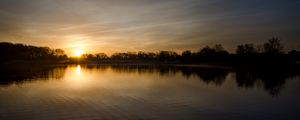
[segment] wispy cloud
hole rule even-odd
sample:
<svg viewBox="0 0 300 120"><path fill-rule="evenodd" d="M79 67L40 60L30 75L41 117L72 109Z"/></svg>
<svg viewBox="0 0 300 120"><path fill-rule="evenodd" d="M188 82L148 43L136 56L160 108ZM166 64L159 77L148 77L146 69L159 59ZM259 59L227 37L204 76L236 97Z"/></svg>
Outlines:
<svg viewBox="0 0 300 120"><path fill-rule="evenodd" d="M253 0L249 1L231 0L28 0L24 1L16 0L0 0L0 41L5 41L20 42L30 44L67 48L80 44L88 48L92 51L98 52L132 50L147 50L151 51L164 49L180 51L186 49L197 50L201 47L208 45L220 43L230 50L233 50L235 45L246 42L259 43L263 40L275 35L282 37L288 48L298 49L298 39L300 36L296 31L300 31L300 16L298 12L300 4L298 0L291 0L287 1L277 0ZM82 40L80 36L86 36Z"/></svg>

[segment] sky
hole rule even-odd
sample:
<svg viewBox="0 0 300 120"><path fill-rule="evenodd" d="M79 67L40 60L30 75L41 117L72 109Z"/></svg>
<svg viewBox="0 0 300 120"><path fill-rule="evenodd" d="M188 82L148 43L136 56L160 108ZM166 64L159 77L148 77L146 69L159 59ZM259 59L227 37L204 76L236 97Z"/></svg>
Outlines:
<svg viewBox="0 0 300 120"><path fill-rule="evenodd" d="M170 50L178 52L185 50L189 50L196 51L208 45L222 44L229 51L234 52L237 45L247 43L252 43L256 45L262 44L272 37L276 37L280 38L285 46L285 50L300 49L300 0L0 0L0 42L6 42L21 43L40 46L48 46L52 48L62 48L68 53L75 49L81 49L89 53L95 53L102 52L106 53L134 51L151 51Z"/></svg>

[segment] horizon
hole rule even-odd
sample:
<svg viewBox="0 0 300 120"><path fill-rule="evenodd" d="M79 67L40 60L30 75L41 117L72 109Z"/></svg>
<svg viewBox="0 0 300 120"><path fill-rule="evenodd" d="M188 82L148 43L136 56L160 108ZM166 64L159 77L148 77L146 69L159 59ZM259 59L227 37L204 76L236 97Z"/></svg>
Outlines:
<svg viewBox="0 0 300 120"><path fill-rule="evenodd" d="M220 44L216 44L211 46L205 46L196 50L190 50L188 49L184 50L177 52L179 51L166 50L148 51L140 51L142 50L134 51L125 51L108 53L102 52L98 52L94 53L86 51L83 49L74 49L71 51L67 52L63 49L59 48L55 48L47 46L39 46L27 44L20 43L6 42L0 42L1 43L7 43L15 45L19 44L27 46L40 47L46 47L52 50L59 49L63 50L67 56L72 58L76 57L80 57L85 54L86 55L93 55L100 54L104 53L104 54L109 56L110 57L115 54L122 53L131 53L136 54L140 52L147 53L153 53L158 54L161 52L174 52L180 55L187 51L194 53L201 52L204 48L208 47L212 49L217 49L213 47L215 47L219 45L222 49L230 54L237 54L237 51L239 46L240 45L244 46L245 45L254 45L251 47L254 47L254 51L257 53L265 53L264 48L259 48L262 47L263 47L264 44L268 43L270 43L270 41L267 41L263 44L259 45L257 45L250 43L239 44L238 46L236 46L234 51L229 51ZM284 54L288 53L292 51L297 51L299 50L292 49L288 51L283 49L285 48L283 44L283 48L281 52L285 53ZM275 39L279 40L280 43L280 39L274 37L268 40Z"/></svg>

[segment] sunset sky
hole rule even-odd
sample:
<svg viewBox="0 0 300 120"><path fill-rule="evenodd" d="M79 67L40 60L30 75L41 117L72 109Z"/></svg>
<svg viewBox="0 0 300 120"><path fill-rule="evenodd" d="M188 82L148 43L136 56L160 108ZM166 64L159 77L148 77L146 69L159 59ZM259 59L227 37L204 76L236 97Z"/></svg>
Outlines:
<svg viewBox="0 0 300 120"><path fill-rule="evenodd" d="M0 0L0 42L6 42L21 43L40 46L48 46L52 48L62 48L68 53L76 49L81 49L89 53L105 52L109 54L113 52L140 51L148 51L171 50L179 52L183 50L197 50L207 45L221 44L232 53L238 44L247 43L261 44L273 36L281 38L286 50L295 49L300 50L300 0Z"/></svg>

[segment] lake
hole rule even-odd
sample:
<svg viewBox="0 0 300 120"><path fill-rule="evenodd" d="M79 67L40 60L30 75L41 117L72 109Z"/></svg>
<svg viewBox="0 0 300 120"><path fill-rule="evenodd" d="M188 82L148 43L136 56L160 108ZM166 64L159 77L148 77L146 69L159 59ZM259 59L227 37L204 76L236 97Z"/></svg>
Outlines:
<svg viewBox="0 0 300 120"><path fill-rule="evenodd" d="M20 66L1 67L0 73L0 119L3 120L109 120L214 120L218 119L239 120L251 120L255 119L264 120L300 120L300 79L298 71L278 70L262 70L258 71L254 70L241 70L225 68L202 67L190 66L160 66L138 65L59 65L51 66L26 65Z"/></svg>

